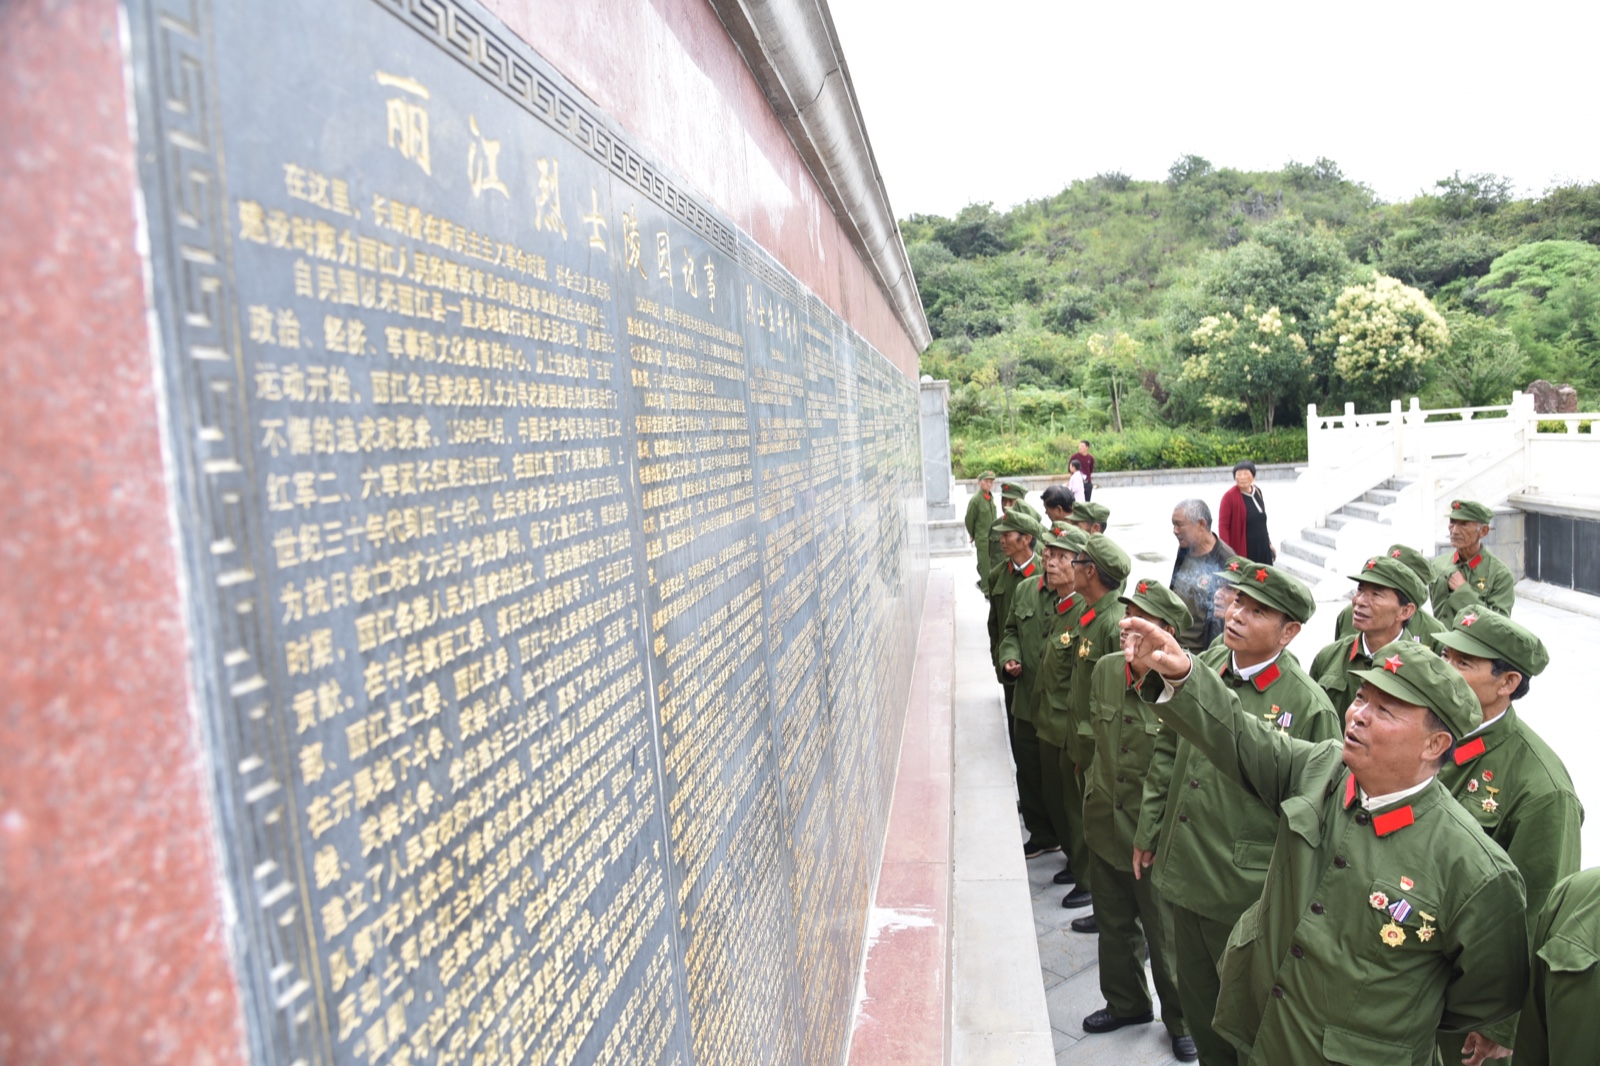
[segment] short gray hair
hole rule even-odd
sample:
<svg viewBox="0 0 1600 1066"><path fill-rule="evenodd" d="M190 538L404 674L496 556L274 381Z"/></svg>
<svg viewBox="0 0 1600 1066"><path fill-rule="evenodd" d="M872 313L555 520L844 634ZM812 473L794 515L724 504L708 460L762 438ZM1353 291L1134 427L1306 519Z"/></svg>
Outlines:
<svg viewBox="0 0 1600 1066"><path fill-rule="evenodd" d="M1197 498L1190 498L1182 501L1176 505L1175 512L1182 514L1188 521L1197 521L1203 523L1208 530L1212 528L1212 514L1207 502Z"/></svg>

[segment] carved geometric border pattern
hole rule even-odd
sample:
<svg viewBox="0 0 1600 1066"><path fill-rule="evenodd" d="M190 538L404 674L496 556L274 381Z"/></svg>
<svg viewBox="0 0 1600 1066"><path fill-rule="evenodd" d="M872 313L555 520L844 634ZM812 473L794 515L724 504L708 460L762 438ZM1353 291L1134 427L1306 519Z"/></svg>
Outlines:
<svg viewBox="0 0 1600 1066"><path fill-rule="evenodd" d="M482 21L454 0L375 0L380 6L394 14L554 130L728 254L738 259L738 232L660 172L550 76L536 66L522 51L486 29Z"/></svg>
<svg viewBox="0 0 1600 1066"><path fill-rule="evenodd" d="M220 842L229 859L231 886L240 894L238 919L248 930L236 945L245 1008L271 1036L268 1046L296 1063L327 1062L326 1020L314 988L318 980L297 866L297 817L288 800L286 745L271 689L260 553L249 504L253 492L246 399L235 356L237 315L224 273L228 252L227 208L217 149L221 134L215 99L210 0L149 0L147 12L154 142L160 146L158 189L169 233L151 232L166 270L166 366L177 389L172 401L174 429L190 505L199 521L185 525L186 554L191 563L195 646L204 663L199 691L213 742L219 817L234 830Z"/></svg>

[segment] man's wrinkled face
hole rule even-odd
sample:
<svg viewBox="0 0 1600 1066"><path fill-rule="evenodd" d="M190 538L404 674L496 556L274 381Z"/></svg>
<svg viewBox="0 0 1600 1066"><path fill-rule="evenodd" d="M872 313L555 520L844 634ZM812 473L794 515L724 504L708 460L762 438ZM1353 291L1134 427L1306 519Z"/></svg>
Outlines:
<svg viewBox="0 0 1600 1066"><path fill-rule="evenodd" d="M982 493L987 494L993 493L994 479L981 479L978 483L979 488Z"/></svg>
<svg viewBox="0 0 1600 1066"><path fill-rule="evenodd" d="M1171 517L1173 535L1181 548L1192 550L1202 543L1208 531L1204 522L1189 518L1179 510L1174 510Z"/></svg>
<svg viewBox="0 0 1600 1066"><path fill-rule="evenodd" d="M1044 548L1044 562L1047 585L1059 595L1071 595L1075 590L1072 562L1075 554L1068 550L1048 545Z"/></svg>
<svg viewBox="0 0 1600 1066"><path fill-rule="evenodd" d="M1031 554L1031 549L1024 534L1010 530L1005 530L1000 533L1000 545L1003 552L1010 558L1017 561L1028 558Z"/></svg>
<svg viewBox="0 0 1600 1066"><path fill-rule="evenodd" d="M1387 633L1402 625L1416 610L1414 603L1401 607L1398 592L1393 588L1370 582L1362 581L1357 584L1357 589L1352 601L1354 627L1362 633Z"/></svg>
<svg viewBox="0 0 1600 1066"><path fill-rule="evenodd" d="M1404 701L1383 691L1370 683L1363 683L1345 714L1343 761L1363 781L1408 780L1429 755L1430 742L1436 750L1435 759L1450 747L1449 733L1440 734L1432 727L1427 709Z"/></svg>
<svg viewBox="0 0 1600 1066"><path fill-rule="evenodd" d="M1510 696L1520 684L1522 676L1514 671L1508 671L1497 677L1493 672L1493 660L1470 655L1447 646L1440 646L1439 651L1442 658L1459 672L1473 691L1481 707L1487 708Z"/></svg>
<svg viewBox="0 0 1600 1066"><path fill-rule="evenodd" d="M1473 521L1450 519L1449 524L1449 538L1453 547L1459 549L1476 546L1489 531L1490 527L1486 524Z"/></svg>
<svg viewBox="0 0 1600 1066"><path fill-rule="evenodd" d="M1235 598L1225 617L1224 644L1237 655L1253 659L1270 657L1287 644L1293 635L1287 632L1287 627L1292 624L1282 612L1235 590Z"/></svg>

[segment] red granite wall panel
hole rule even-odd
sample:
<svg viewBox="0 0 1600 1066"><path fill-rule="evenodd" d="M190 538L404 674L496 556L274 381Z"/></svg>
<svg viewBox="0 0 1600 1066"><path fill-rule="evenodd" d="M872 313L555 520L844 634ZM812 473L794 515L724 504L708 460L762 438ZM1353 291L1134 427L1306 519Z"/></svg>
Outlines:
<svg viewBox="0 0 1600 1066"><path fill-rule="evenodd" d="M8 343L0 368L0 507L5 578L0 583L0 880L0 1063L27 1064L222 1064L242 1061L242 1033L226 943L202 764L189 704L187 664L135 224L135 167L128 126L116 3L15 0L0 6L0 161L0 327Z"/></svg>

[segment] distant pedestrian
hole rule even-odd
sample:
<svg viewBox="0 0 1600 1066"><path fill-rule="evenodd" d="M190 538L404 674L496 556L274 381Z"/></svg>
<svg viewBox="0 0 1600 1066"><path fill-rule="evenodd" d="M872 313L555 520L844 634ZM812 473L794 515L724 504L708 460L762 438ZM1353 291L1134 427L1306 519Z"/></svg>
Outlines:
<svg viewBox="0 0 1600 1066"><path fill-rule="evenodd" d="M1233 467L1235 487L1226 491L1222 497L1219 512L1218 533L1235 552L1255 562L1272 564L1276 555L1268 530L1264 495L1256 483L1256 466L1251 460L1242 460Z"/></svg>
<svg viewBox="0 0 1600 1066"><path fill-rule="evenodd" d="M1087 501L1087 480L1082 470L1082 464L1078 458L1073 458L1069 464L1070 474L1067 488L1075 501Z"/></svg>
<svg viewBox="0 0 1600 1066"><path fill-rule="evenodd" d="M1041 500L1050 524L1059 525L1067 523L1070 519L1074 499L1065 485L1050 485L1041 492Z"/></svg>
<svg viewBox="0 0 1600 1066"><path fill-rule="evenodd" d="M1084 479L1083 495L1077 498L1083 501L1091 500L1093 488L1093 477L1095 466L1094 456L1090 452L1090 442L1082 439L1079 443L1076 459Z"/></svg>

